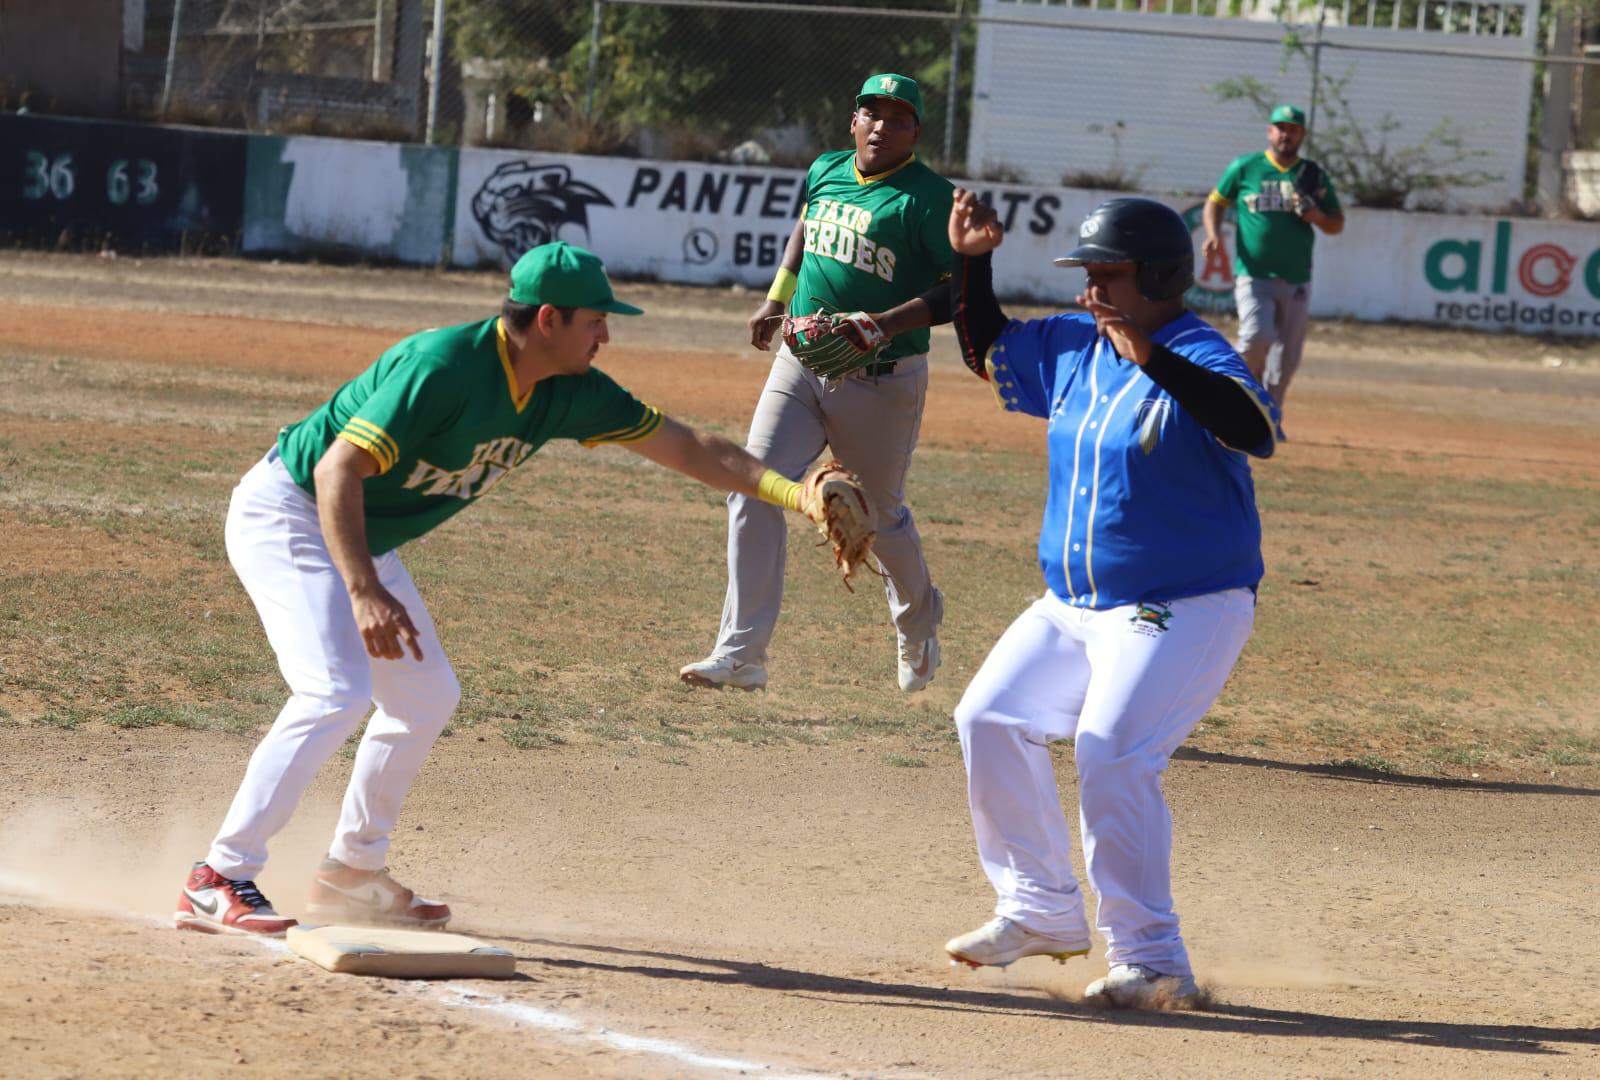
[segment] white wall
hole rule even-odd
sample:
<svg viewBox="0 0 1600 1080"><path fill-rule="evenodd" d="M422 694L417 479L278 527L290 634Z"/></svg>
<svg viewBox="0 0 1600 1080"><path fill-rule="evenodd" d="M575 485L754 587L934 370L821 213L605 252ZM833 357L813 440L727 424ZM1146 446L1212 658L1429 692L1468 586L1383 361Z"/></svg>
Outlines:
<svg viewBox="0 0 1600 1080"><path fill-rule="evenodd" d="M804 170L483 150L460 151L451 235L452 261L459 266L505 267L529 245L560 238L595 250L615 276L707 285L738 282L762 291L770 281L801 203ZM1600 336L1600 224L1353 209L1343 235L1317 239L1312 295L1312 314L1375 321L1397 319L1489 329ZM411 261L431 261L445 226L449 150L397 147L321 140L311 153L306 141L257 138L251 157L246 236L339 243L348 251ZM997 291L1009 299L1029 298L1065 306L1083 286L1082 271L1059 269L1051 261L1075 245L1078 223L1110 193L1042 185L976 184L976 191L1000 210L1008 235L994 262ZM1209 265L1197 258L1198 285L1190 294L1191 305L1207 310L1232 308L1231 258ZM388 177L358 215L349 212L352 177ZM1190 223L1199 249L1202 198L1168 198ZM405 180L405 209L395 228L401 178Z"/></svg>
<svg viewBox="0 0 1600 1080"><path fill-rule="evenodd" d="M511 255L484 227L473 207L503 235L530 242L563 239L594 249L617 276L649 276L666 281L709 284L736 282L763 289L770 281L799 206L803 170L479 150L461 152L453 250L457 265L509 265ZM1373 320L1400 319L1492 329L1600 335L1600 225L1353 209L1343 235L1316 241L1312 314ZM1048 186L979 183L975 189L1001 209L1008 232L994 267L998 292L1064 305L1083 288L1082 272L1053 267L1051 260L1075 244L1077 224L1110 193ZM1200 283L1190 296L1196 307L1231 309L1231 265L1205 266L1196 258ZM1165 199L1191 221L1199 249L1201 197Z"/></svg>
<svg viewBox="0 0 1600 1080"><path fill-rule="evenodd" d="M1284 27L1271 22L1058 7L1007 0L984 0L980 13L1049 21L1062 29L980 23L974 70L975 90L967 169L976 176L1009 166L1031 183L1055 184L1068 172L1135 172L1144 191L1207 192L1231 158L1265 146L1266 118L1245 102L1221 103L1206 89L1226 78L1249 74L1273 89L1277 99L1310 106L1310 67L1296 58L1282 71ZM1496 183L1455 193L1462 207L1502 207L1521 196L1533 72L1529 63L1330 49L1322 50L1323 71L1334 76L1355 69L1346 90L1353 113L1370 132L1389 114L1403 126L1387 138L1394 148L1422 144L1439 120L1448 116L1469 147L1484 153L1463 167L1496 175ZM1338 43L1464 49L1511 56L1532 56L1532 38L1330 27L1325 40ZM1134 33L1142 28L1224 33L1249 40L1217 41Z"/></svg>

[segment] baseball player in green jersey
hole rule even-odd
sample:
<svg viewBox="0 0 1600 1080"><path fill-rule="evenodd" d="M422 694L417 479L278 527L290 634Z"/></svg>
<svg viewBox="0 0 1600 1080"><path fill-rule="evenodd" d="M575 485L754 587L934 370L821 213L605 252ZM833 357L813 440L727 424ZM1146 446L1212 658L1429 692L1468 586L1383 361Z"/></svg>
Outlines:
<svg viewBox="0 0 1600 1080"><path fill-rule="evenodd" d="M620 445L705 483L799 509L801 486L779 476L731 442L692 431L636 398L590 364L608 336L607 315L640 315L640 310L616 299L599 258L582 249L554 242L532 249L516 261L499 317L415 334L392 347L309 416L282 429L272 450L246 474L233 493L225 528L228 557L255 604L292 695L252 756L240 787L204 861L195 864L177 903L176 926L205 932L281 936L295 921L276 912L253 882L266 862L268 842L286 823L319 767L375 707L360 743L328 857L316 871L306 911L319 921L438 927L451 917L446 904L420 898L384 870L389 838L407 792L461 693L429 613L395 550L461 512L552 439Z"/></svg>
<svg viewBox="0 0 1600 1080"><path fill-rule="evenodd" d="M948 274L951 256L946 228L954 188L915 157L924 104L918 83L902 74L875 74L862 85L850 121L854 148L820 155L808 170L805 202L767 299L749 319L751 345L766 351L782 317L823 311L856 312L855 333L866 333L878 352L872 361L839 378L822 378L782 344L754 412L745 448L785 477L796 478L827 444L838 459L859 475L878 512L877 552L898 642L898 679L901 690L919 691L931 680L939 663L938 632L944 600L932 583L915 523L903 498L904 482L918 435L927 387L928 329L914 329L885 342L858 309L885 310L918 296ZM681 680L696 686L754 689L767 685L767 652L781 605L786 548L783 516L737 492L729 497L728 587L717 640L709 657L681 668Z"/></svg>
<svg viewBox="0 0 1600 1080"><path fill-rule="evenodd" d="M1298 156L1306 132L1304 111L1292 105L1279 105L1270 115L1267 151L1240 156L1227 167L1205 206L1203 217L1206 235L1203 251L1208 260L1221 251L1220 229L1226 208L1233 206L1236 212L1235 295L1240 322L1238 349L1253 375L1273 394L1281 408L1300 363L1307 326L1315 228L1334 236L1344 229L1344 216L1330 177L1316 162Z"/></svg>

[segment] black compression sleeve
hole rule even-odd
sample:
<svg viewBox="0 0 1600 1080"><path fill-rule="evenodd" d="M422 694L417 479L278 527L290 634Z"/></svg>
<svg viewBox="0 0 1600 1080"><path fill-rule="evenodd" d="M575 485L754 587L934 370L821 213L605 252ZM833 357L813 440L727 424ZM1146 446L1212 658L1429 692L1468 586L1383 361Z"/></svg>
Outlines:
<svg viewBox="0 0 1600 1080"><path fill-rule="evenodd" d="M954 315L954 279L946 278L920 296L930 312L930 326L943 325L952 322Z"/></svg>
<svg viewBox="0 0 1600 1080"><path fill-rule="evenodd" d="M984 362L989 350L1009 320L1000 307L993 291L992 274L992 252L977 257L955 256L952 266L951 290L954 303L953 319L964 362L974 373L987 380L988 376Z"/></svg>
<svg viewBox="0 0 1600 1080"><path fill-rule="evenodd" d="M1227 446L1246 452L1255 450L1270 442L1272 434L1268 420L1248 391L1231 377L1194 364L1161 345L1154 345L1143 372Z"/></svg>

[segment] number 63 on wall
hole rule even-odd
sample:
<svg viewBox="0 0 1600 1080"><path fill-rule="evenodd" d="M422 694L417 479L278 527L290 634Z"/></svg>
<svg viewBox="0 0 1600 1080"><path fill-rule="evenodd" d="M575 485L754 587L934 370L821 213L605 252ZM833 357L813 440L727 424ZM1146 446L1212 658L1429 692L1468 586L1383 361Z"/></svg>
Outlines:
<svg viewBox="0 0 1600 1080"><path fill-rule="evenodd" d="M48 195L63 201L71 197L76 189L76 178L73 168L73 155L67 152L53 159L37 151L27 151L22 197L32 200L42 199ZM159 197L156 162L145 159L118 159L108 168L106 176L106 196L115 205L125 205L131 197L136 205L149 205Z"/></svg>

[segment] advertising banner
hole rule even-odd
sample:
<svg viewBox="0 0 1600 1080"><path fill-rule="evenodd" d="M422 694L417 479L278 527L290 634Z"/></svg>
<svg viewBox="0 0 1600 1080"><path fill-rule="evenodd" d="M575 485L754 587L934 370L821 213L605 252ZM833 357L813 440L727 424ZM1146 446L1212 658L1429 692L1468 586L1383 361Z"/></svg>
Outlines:
<svg viewBox="0 0 1600 1080"><path fill-rule="evenodd" d="M528 246L562 238L595 250L618 277L649 277L674 283L768 285L804 200L802 170L491 151L467 149L461 155L452 248L456 265L507 265ZM1313 316L1407 321L1529 333L1600 334L1600 224L1356 209L1349 211L1343 234L1316 238L1311 298ZM1065 306L1083 289L1083 272L1056 268L1051 261L1075 245L1077 224L1101 201L1122 193L962 180L999 211L1008 233L993 266L997 292L1010 299ZM1231 210L1223 223L1223 250L1207 260L1202 253L1204 196L1156 196L1185 216L1196 242L1196 284L1186 299L1203 312L1234 312L1233 227Z"/></svg>
<svg viewBox="0 0 1600 1080"><path fill-rule="evenodd" d="M533 245L561 239L595 250L615 275L704 284L739 283L762 290L770 283L804 202L805 170L464 149L460 160L453 247L456 266L506 266ZM1007 295L1066 301L1082 287L1082 273L1057 269L1049 261L1072 245L1079 222L1105 193L981 183L974 188L999 209L1008 233L1004 257L996 261L996 286Z"/></svg>

